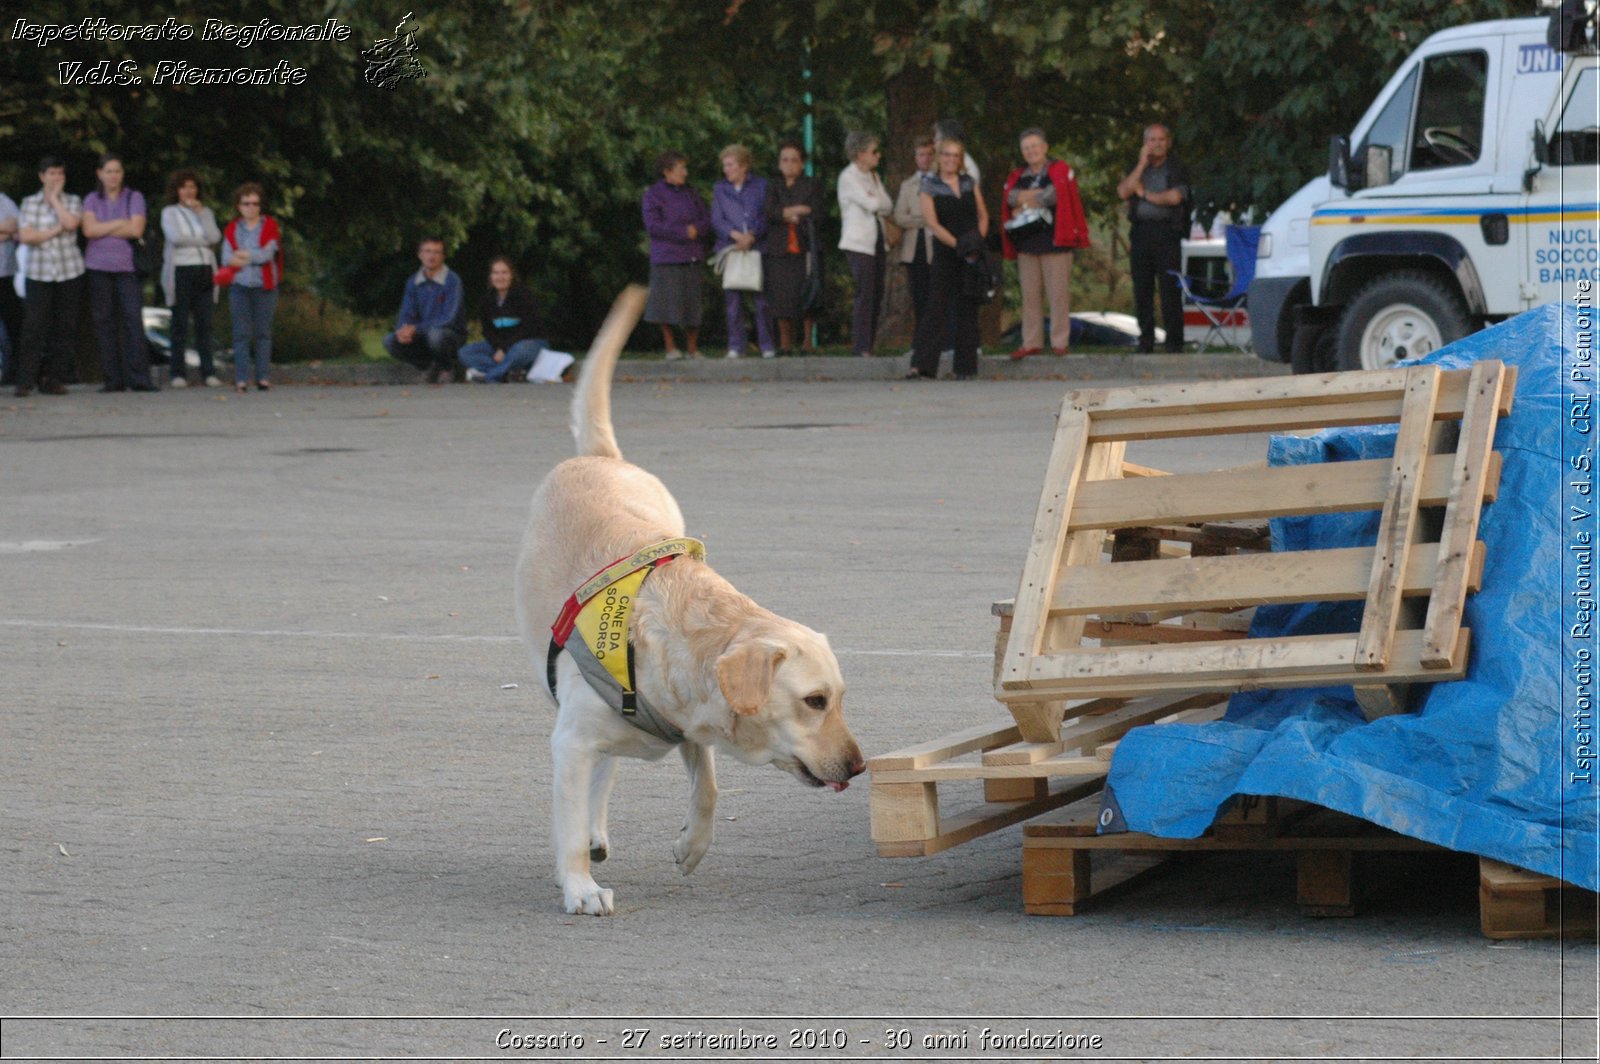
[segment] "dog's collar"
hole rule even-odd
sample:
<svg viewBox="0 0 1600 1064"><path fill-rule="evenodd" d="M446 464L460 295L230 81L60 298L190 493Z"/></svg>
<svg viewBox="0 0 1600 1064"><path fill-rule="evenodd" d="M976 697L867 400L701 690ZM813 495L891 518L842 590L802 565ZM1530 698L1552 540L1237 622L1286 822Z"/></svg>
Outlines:
<svg viewBox="0 0 1600 1064"><path fill-rule="evenodd" d="M685 735L650 706L636 690L630 622L637 595L645 579L656 568L684 556L704 561L704 544L692 538L682 537L657 542L605 567L584 582L566 602L552 628L552 638L547 656L546 682L551 694L555 698L557 656L566 649L591 687L628 722L659 739L675 745L682 742Z"/></svg>

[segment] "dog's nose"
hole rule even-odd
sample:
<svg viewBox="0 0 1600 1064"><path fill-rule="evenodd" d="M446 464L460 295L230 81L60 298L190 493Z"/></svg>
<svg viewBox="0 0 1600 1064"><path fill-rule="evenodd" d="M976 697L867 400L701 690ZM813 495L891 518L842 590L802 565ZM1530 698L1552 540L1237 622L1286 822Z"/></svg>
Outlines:
<svg viewBox="0 0 1600 1064"><path fill-rule="evenodd" d="M865 760L858 753L849 764L849 773L850 777L855 777L865 772L866 768Z"/></svg>

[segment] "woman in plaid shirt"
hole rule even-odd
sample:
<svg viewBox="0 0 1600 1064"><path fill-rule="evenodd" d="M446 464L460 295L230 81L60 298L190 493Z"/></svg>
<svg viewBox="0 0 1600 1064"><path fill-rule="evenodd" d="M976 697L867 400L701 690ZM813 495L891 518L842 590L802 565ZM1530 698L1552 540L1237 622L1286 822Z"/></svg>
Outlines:
<svg viewBox="0 0 1600 1064"><path fill-rule="evenodd" d="M27 397L37 388L44 395L63 395L68 391L62 381L77 327L85 267L76 239L83 209L79 197L65 193L65 167L62 158L52 155L42 158L38 167L42 190L24 199L19 214L19 240L30 248L26 268L26 314L15 379L15 396Z"/></svg>

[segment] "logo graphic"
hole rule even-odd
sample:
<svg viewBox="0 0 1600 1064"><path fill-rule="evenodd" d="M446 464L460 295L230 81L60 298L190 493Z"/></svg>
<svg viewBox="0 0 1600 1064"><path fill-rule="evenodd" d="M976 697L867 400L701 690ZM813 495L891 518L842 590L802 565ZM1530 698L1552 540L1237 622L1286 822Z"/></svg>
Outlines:
<svg viewBox="0 0 1600 1064"><path fill-rule="evenodd" d="M402 81L427 77L427 73L417 58L416 28L407 28L413 17L409 11L397 25L392 38L376 40L373 46L363 50L361 54L366 63L364 75L366 82L393 91Z"/></svg>

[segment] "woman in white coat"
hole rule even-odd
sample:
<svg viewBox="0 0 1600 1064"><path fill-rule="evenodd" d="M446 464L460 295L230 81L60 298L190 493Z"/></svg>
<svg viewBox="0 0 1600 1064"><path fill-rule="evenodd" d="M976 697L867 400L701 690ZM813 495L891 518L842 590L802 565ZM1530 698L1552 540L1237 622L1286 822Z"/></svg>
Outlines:
<svg viewBox="0 0 1600 1064"><path fill-rule="evenodd" d="M215 250L222 238L212 210L202 202L200 177L192 169L179 169L168 180L168 202L160 216L164 240L161 283L167 306L171 309L170 335L171 345L170 387L188 387L186 353L191 330L200 359L199 381L208 387L220 387L222 383L214 371L212 320L215 293L213 277L217 264Z"/></svg>
<svg viewBox="0 0 1600 1064"><path fill-rule="evenodd" d="M846 137L845 150L852 163L839 176L837 190L842 222L839 246L846 254L855 284L852 326L852 342L855 353L866 358L872 356L877 312L884 283L885 243L882 219L892 213L894 203L875 171L880 155L878 139L869 134L854 131Z"/></svg>

